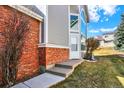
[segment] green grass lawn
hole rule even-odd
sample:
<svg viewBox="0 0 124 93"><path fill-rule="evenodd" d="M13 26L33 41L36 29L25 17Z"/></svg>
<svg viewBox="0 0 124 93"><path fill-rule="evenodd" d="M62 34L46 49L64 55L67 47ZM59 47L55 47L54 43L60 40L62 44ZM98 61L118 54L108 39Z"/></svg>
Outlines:
<svg viewBox="0 0 124 93"><path fill-rule="evenodd" d="M84 87L82 88L95 88L93 87L100 88L108 88L119 87L117 88L123 87L116 77L116 76L120 76L124 77L124 58L123 58L116 56L106 56L102 57L102 56L100 57L96 57L98 61L99 62L84 62L81 64L76 68L75 69L72 75L70 75L67 79L62 82L61 82L58 84L51 87L54 88L80 88Z"/></svg>

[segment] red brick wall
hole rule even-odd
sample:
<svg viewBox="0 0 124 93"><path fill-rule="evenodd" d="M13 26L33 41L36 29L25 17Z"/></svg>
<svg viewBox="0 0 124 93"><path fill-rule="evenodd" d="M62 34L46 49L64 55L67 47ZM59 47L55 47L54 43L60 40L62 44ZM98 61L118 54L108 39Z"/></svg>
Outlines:
<svg viewBox="0 0 124 93"><path fill-rule="evenodd" d="M2 77L1 72L2 74L1 70L1 66L0 69L0 85L2 84L1 80L2 82Z"/></svg>
<svg viewBox="0 0 124 93"><path fill-rule="evenodd" d="M39 26L40 22L37 20L28 16L27 16L30 20L30 30L26 37L24 47L22 53L22 55L19 62L18 69L17 80L19 80L25 77L31 76L37 73L38 73L39 65L39 57L38 52L39 32ZM8 18L8 17L12 12L12 8L8 6L0 6L0 17L2 17L5 21L6 19L4 18ZM21 12L18 12L18 14L21 14ZM1 46L2 46L1 42L0 45ZM1 26L0 29L2 29Z"/></svg>
<svg viewBox="0 0 124 93"><path fill-rule="evenodd" d="M69 49L65 48L56 48L44 47L40 47L39 50L40 60L40 64L44 65L44 66L57 63L60 62L65 61L69 59Z"/></svg>

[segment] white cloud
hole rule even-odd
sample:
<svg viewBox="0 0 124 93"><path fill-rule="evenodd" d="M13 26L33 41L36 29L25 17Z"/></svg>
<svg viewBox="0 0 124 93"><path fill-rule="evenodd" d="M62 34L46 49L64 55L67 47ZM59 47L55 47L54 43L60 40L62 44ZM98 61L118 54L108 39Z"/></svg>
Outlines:
<svg viewBox="0 0 124 93"><path fill-rule="evenodd" d="M88 32L93 33L106 32L111 32L116 30L117 28L118 27L115 27L111 28L104 28L96 29L92 29L88 30Z"/></svg>
<svg viewBox="0 0 124 93"><path fill-rule="evenodd" d="M89 6L88 8L90 17L90 21L91 20L95 22L98 22L100 18L100 14L99 16L98 11L99 10L98 6Z"/></svg>
<svg viewBox="0 0 124 93"><path fill-rule="evenodd" d="M103 32L109 32L113 31L117 29L117 27L112 27L114 28L101 28L100 31Z"/></svg>
<svg viewBox="0 0 124 93"><path fill-rule="evenodd" d="M119 10L115 8L118 6L114 5L104 5L100 6L96 5L94 6L88 6L89 13L90 17L90 20L94 22L98 22L99 21L101 17L99 13L101 10L103 11L103 15L107 16L111 16L115 14L115 13Z"/></svg>
<svg viewBox="0 0 124 93"><path fill-rule="evenodd" d="M98 33L99 31L95 29L92 29L88 31L91 33Z"/></svg>
<svg viewBox="0 0 124 93"><path fill-rule="evenodd" d="M116 9L117 5L102 5L104 6L99 6L100 9L104 11L103 14L106 15L112 16L112 15L116 13L117 10Z"/></svg>

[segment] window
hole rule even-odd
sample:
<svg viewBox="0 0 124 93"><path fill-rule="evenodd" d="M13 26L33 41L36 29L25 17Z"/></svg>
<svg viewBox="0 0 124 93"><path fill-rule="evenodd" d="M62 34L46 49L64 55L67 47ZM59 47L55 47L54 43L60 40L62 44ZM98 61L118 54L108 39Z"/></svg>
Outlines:
<svg viewBox="0 0 124 93"><path fill-rule="evenodd" d="M86 46L82 44L81 45L81 50L85 50Z"/></svg>
<svg viewBox="0 0 124 93"><path fill-rule="evenodd" d="M106 38L109 36L105 35L105 39Z"/></svg>
<svg viewBox="0 0 124 93"><path fill-rule="evenodd" d="M41 28L41 43L44 43L44 23L42 23L41 26L42 30Z"/></svg>
<svg viewBox="0 0 124 93"><path fill-rule="evenodd" d="M106 40L108 41L104 41L104 43L109 43L114 41L112 40Z"/></svg>
<svg viewBox="0 0 124 93"><path fill-rule="evenodd" d="M77 51L78 49L77 45L78 46L79 45L75 44L71 44L71 51Z"/></svg>
<svg viewBox="0 0 124 93"><path fill-rule="evenodd" d="M79 26L78 28L78 16L74 15L71 15L70 18L70 26L71 30L78 30Z"/></svg>
<svg viewBox="0 0 124 93"><path fill-rule="evenodd" d="M77 37L71 37L71 51L78 51L78 48Z"/></svg>

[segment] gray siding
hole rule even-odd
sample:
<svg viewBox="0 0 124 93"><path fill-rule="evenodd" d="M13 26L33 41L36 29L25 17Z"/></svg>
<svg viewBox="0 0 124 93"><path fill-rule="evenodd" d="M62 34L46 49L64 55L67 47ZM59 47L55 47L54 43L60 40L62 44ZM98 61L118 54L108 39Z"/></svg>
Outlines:
<svg viewBox="0 0 124 93"><path fill-rule="evenodd" d="M60 45L69 47L67 46L69 46L69 33L68 26L69 28L68 24L69 26L68 19L68 6L66 5L49 5L48 8L48 43Z"/></svg>
<svg viewBox="0 0 124 93"><path fill-rule="evenodd" d="M70 5L70 13L74 13L78 14L79 12L78 5Z"/></svg>

